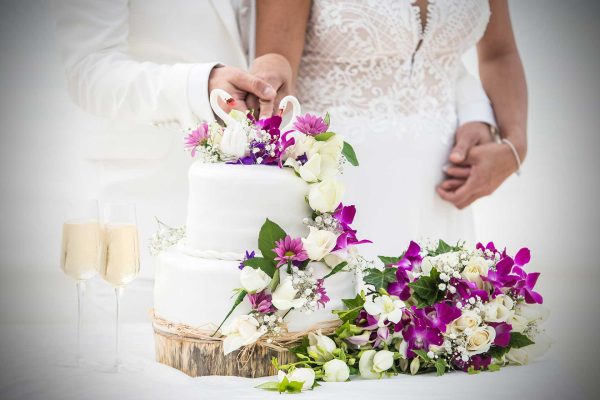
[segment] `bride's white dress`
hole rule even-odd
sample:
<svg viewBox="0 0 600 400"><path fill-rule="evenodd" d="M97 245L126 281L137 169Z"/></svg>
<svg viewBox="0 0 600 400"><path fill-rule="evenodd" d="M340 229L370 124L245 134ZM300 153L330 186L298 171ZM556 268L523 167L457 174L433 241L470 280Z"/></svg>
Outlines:
<svg viewBox="0 0 600 400"><path fill-rule="evenodd" d="M365 247L363 253L371 256L375 252L387 255L399 254L411 239L434 238L473 240L473 222L470 210L459 211L438 197L434 189L443 178L442 166L446 163L457 126L455 87L462 63L461 56L479 40L486 28L490 13L488 0L429 0L426 19L422 21L419 6L408 0L314 0L298 80L298 95L306 111L319 112L330 111L333 130L346 136L355 148L360 162L360 168L346 167L344 175L348 190L346 198L358 206L356 225L360 235L373 240L376 245Z"/></svg>

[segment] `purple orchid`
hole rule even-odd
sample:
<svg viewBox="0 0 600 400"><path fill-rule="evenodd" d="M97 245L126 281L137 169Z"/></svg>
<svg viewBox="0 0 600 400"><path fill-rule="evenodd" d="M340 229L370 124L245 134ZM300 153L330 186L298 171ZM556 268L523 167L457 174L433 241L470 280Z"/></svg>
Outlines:
<svg viewBox="0 0 600 400"><path fill-rule="evenodd" d="M434 328L438 329L442 332L446 332L446 328L448 324L461 316L461 311L456 306L452 305L443 302L441 303L436 303L434 306L425 308L425 315L427 318L429 325Z"/></svg>
<svg viewBox="0 0 600 400"><path fill-rule="evenodd" d="M402 279L398 279L398 270L396 273L398 281L393 282L388 284L387 291L390 295L397 296L400 300L405 301L409 299L411 295L410 288L408 285L409 281Z"/></svg>
<svg viewBox="0 0 600 400"><path fill-rule="evenodd" d="M252 310L265 314L275 312L276 310L272 303L272 296L264 291L252 294L247 294L251 305Z"/></svg>
<svg viewBox="0 0 600 400"><path fill-rule="evenodd" d="M542 305L543 299L542 295L537 292L533 290L538 279L541 273L528 273L523 272L524 275L521 275L521 279L518 281L514 287L517 293L525 298L526 303L531 304L537 303Z"/></svg>
<svg viewBox="0 0 600 400"><path fill-rule="evenodd" d="M243 259L239 265L239 268L240 270L244 268L245 267L244 262L250 259L255 258L255 251L250 251L252 252L246 251Z"/></svg>
<svg viewBox="0 0 600 400"><path fill-rule="evenodd" d="M373 330L378 328L378 319L373 316L367 313L366 310L362 309L363 310L360 310L359 314L356 320L356 325L366 330Z"/></svg>
<svg viewBox="0 0 600 400"><path fill-rule="evenodd" d="M428 352L430 344L431 345L441 346L443 342L443 337L439 329L433 327L428 324L427 318L415 308L413 307L414 314L412 319L412 323L407 326L402 333L403 337L408 342L407 357L411 358L415 356L413 350L417 350L421 349Z"/></svg>
<svg viewBox="0 0 600 400"><path fill-rule="evenodd" d="M276 242L276 246L273 250L277 255L274 260L279 262L275 267L278 268L285 264L288 264L294 262L300 262L304 261L308 259L308 255L304 249L302 242L300 238L292 239L289 235L282 239Z"/></svg>
<svg viewBox="0 0 600 400"><path fill-rule="evenodd" d="M372 243L371 241L366 239L360 240L357 237L357 231L352 229L350 226L354 220L356 213L356 209L355 205L345 206L341 202L332 215L337 220L343 230L337 239L336 245L333 251L344 249L350 246L358 245L368 243Z"/></svg>
<svg viewBox="0 0 600 400"><path fill-rule="evenodd" d="M197 128L189 133L184 140L184 147L188 150L190 150L191 156L195 158L197 147L205 143L209 139L208 125L205 121L204 123L200 124Z"/></svg>
<svg viewBox="0 0 600 400"><path fill-rule="evenodd" d="M455 305L458 302L464 302L471 298L480 297L482 301L487 302L489 299L489 295L486 290L478 289L474 282L467 281L461 278L458 279L453 277L448 283L456 288L456 293L452 294L448 291L446 294L446 300L452 301Z"/></svg>
<svg viewBox="0 0 600 400"><path fill-rule="evenodd" d="M411 241L408 248L398 262L393 265L405 271L412 271L415 265L422 263L422 258L420 254L421 249L419 245L415 242Z"/></svg>
<svg viewBox="0 0 600 400"><path fill-rule="evenodd" d="M499 323L487 323L491 326L496 330L496 336L493 344L500 347L506 347L509 345L511 337L510 334L513 326L505 322L501 322Z"/></svg>
<svg viewBox="0 0 600 400"><path fill-rule="evenodd" d="M510 257L506 256L499 261L496 266L495 270L491 269L488 272L487 276L482 276L482 279L490 283L494 289L494 293L497 294L501 293L500 289L513 287L517 281L519 277L516 275L511 274L512 269L514 264L514 260Z"/></svg>
<svg viewBox="0 0 600 400"><path fill-rule="evenodd" d="M384 344L390 344L392 339L392 335L390 335L390 332L389 327L385 326L386 327L379 327L376 332L376 336L373 345L374 348L379 348Z"/></svg>
<svg viewBox="0 0 600 400"><path fill-rule="evenodd" d="M491 364L492 360L491 356L478 355L474 355L466 362L461 359L459 355L452 360L452 364L458 369L467 372L470 367L473 367L473 369L478 371L487 369L490 364Z"/></svg>
<svg viewBox="0 0 600 400"><path fill-rule="evenodd" d="M305 114L307 115L297 117L295 122L293 126L296 130L307 135L314 136L326 132L328 128L328 126L322 118L318 116L310 114Z"/></svg>

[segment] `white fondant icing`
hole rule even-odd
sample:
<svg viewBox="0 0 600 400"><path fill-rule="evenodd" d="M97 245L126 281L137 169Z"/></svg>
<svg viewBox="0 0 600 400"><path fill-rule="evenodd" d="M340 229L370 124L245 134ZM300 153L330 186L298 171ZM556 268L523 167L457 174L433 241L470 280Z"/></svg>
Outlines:
<svg viewBox="0 0 600 400"><path fill-rule="evenodd" d="M189 191L187 229L187 247L201 251L244 254L246 250L257 250L257 241L259 230L267 217L278 224L289 234L295 237L306 235L307 230L301 221L312 213L305 201L309 186L302 180L296 177L290 169L273 166L249 165L238 165L195 162L189 169Z"/></svg>
<svg viewBox="0 0 600 400"><path fill-rule="evenodd" d="M234 290L240 287L238 262L234 261L203 259L182 254L175 246L159 255L155 281L154 306L157 315L170 321L200 327L210 325L217 326L233 304ZM341 272L325 280L324 286L331 300L325 308L309 314L294 310L286 318L289 331L303 331L315 323L337 318L330 310L343 308L342 299L355 297L356 285L354 274L350 272ZM331 270L321 263L312 263L316 276L321 277ZM246 314L251 310L246 299L234 312L232 316Z"/></svg>

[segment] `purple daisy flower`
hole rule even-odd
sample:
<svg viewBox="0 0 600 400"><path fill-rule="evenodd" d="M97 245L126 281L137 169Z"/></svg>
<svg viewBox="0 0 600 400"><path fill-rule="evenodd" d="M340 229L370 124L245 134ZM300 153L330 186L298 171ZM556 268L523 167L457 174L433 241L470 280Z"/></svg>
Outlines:
<svg viewBox="0 0 600 400"><path fill-rule="evenodd" d="M328 127L322 118L315 115L307 114L303 116L298 116L293 126L296 130L307 135L314 136L323 133L327 131Z"/></svg>
<svg viewBox="0 0 600 400"><path fill-rule="evenodd" d="M208 129L208 125L205 121L204 123L200 124L197 128L189 133L184 140L184 148L191 151L191 156L195 158L197 147L203 144L207 141L209 137Z"/></svg>
<svg viewBox="0 0 600 400"><path fill-rule="evenodd" d="M300 238L292 239L289 235L282 239L276 242L276 246L273 250L278 256L274 259L279 263L275 266L278 268L285 264L293 262L301 262L307 260L308 256L306 252L303 247L302 242Z"/></svg>
<svg viewBox="0 0 600 400"><path fill-rule="evenodd" d="M267 313L271 313L276 311L272 304L272 295L268 294L264 290L257 293L252 294L248 294L248 296L252 309L260 313L266 314Z"/></svg>

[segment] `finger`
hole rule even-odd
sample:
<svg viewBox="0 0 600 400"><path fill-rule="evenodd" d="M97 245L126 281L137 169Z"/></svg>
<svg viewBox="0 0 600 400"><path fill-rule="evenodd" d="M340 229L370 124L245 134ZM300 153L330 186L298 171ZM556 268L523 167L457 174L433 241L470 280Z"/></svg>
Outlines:
<svg viewBox="0 0 600 400"><path fill-rule="evenodd" d="M260 109L260 105L259 100L255 95L251 94L249 94L246 99L246 104L249 110L252 110L254 117L258 117L258 114Z"/></svg>
<svg viewBox="0 0 600 400"><path fill-rule="evenodd" d="M443 169L446 175L447 175L454 178L465 179L469 177L470 175L471 168L464 166L448 165L443 168Z"/></svg>
<svg viewBox="0 0 600 400"><path fill-rule="evenodd" d="M447 191L454 191L464 184L467 181L464 179L446 179L438 186Z"/></svg>
<svg viewBox="0 0 600 400"><path fill-rule="evenodd" d="M233 75L231 79L232 83L238 88L249 93L251 93L263 100L272 101L276 95L275 89L268 83L262 79L242 71L240 71Z"/></svg>
<svg viewBox="0 0 600 400"><path fill-rule="evenodd" d="M268 118L272 116L273 115L274 107L274 100L270 100L270 101L259 99L260 107L260 118Z"/></svg>
<svg viewBox="0 0 600 400"><path fill-rule="evenodd" d="M438 186L437 191L441 198L457 206L465 202L473 193L473 179L467 179L467 181L455 191L451 191L445 190L439 187Z"/></svg>
<svg viewBox="0 0 600 400"><path fill-rule="evenodd" d="M479 136L476 131L458 131L457 134L456 142L453 148L450 153L449 160L454 163L459 163L463 162L466 158L471 147L477 144Z"/></svg>

